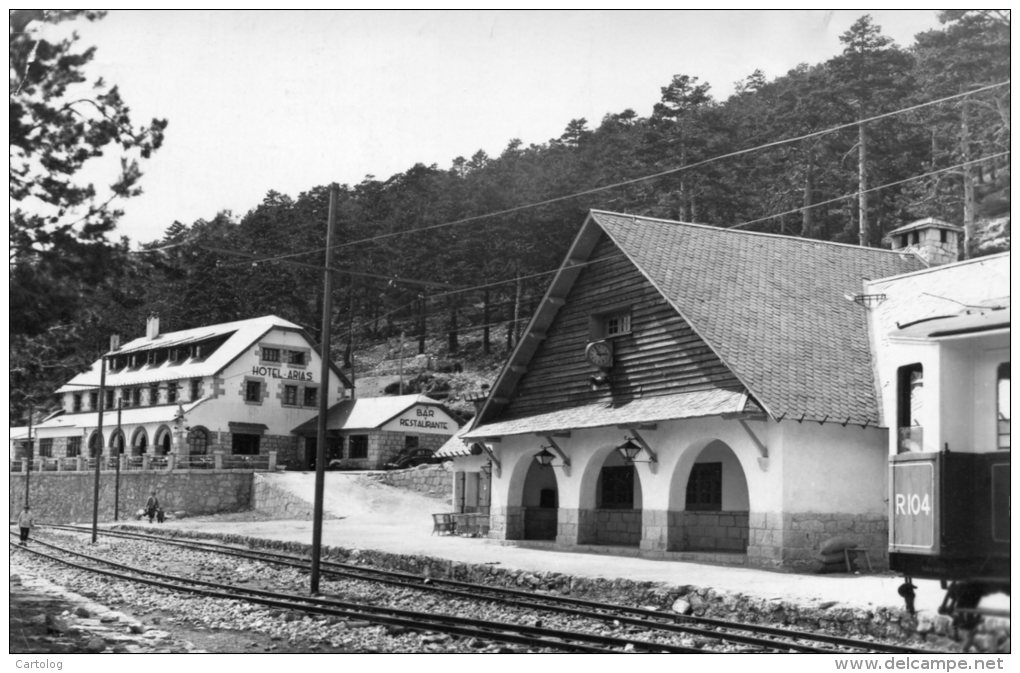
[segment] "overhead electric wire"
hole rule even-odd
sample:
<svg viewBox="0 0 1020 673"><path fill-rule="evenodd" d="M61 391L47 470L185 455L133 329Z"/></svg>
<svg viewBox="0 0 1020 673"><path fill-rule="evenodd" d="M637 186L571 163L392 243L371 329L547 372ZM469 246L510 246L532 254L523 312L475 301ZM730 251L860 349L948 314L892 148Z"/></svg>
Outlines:
<svg viewBox="0 0 1020 673"><path fill-rule="evenodd" d="M848 194L808 205L730 226L723 228L732 229L741 228L787 215L799 213L803 211L853 198L862 194L878 191L891 187L923 179L971 165L1010 155L1011 151L1006 151L972 160L919 175Z"/></svg>
<svg viewBox="0 0 1020 673"><path fill-rule="evenodd" d="M408 234L414 234L500 216L566 201L574 198L652 180L719 161L844 130L976 94L1011 84L1011 79L985 86L855 121L785 139L774 141L716 156L651 174L552 198L491 212L407 230L382 234L334 245L333 250L360 244L374 242ZM259 261L276 261L302 255L323 252L325 247L264 258Z"/></svg>

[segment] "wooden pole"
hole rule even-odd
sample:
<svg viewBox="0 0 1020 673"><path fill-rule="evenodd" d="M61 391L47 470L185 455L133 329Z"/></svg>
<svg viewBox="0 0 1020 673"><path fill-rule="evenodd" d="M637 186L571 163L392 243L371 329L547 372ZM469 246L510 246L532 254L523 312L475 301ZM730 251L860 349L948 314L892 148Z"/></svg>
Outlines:
<svg viewBox="0 0 1020 673"><path fill-rule="evenodd" d="M326 241L321 336L321 352L319 412L317 422L317 436L313 514L313 527L312 552L310 575L310 592L314 595L319 593L320 563L322 536L326 433L330 368L331 331L333 280L331 268L332 249L335 230L337 188L335 184L330 187L327 236Z"/></svg>
<svg viewBox="0 0 1020 673"><path fill-rule="evenodd" d="M100 387L98 399L98 407L97 428L98 438L95 459L94 500L93 504L92 535L91 540L92 544L97 544L99 489L100 491L100 473L104 442L103 437L103 413L105 401L106 359L105 354L101 359L101 370Z"/></svg>
<svg viewBox="0 0 1020 673"><path fill-rule="evenodd" d="M32 467L33 457L32 425L34 413L34 403L30 403L28 423L26 474L25 485L25 508L29 507L30 476Z"/></svg>

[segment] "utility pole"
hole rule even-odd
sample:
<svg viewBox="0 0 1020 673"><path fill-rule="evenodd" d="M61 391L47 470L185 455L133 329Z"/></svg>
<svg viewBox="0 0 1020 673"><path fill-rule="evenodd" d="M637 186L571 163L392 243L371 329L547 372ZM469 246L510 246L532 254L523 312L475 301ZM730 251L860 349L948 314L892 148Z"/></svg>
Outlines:
<svg viewBox="0 0 1020 673"><path fill-rule="evenodd" d="M97 544L99 491L100 487L100 472L104 446L103 431L103 414L105 402L106 358L104 354L101 359L100 388L98 398L98 407L97 428L98 438L96 450L95 461L94 497L93 510L92 531L91 544Z"/></svg>
<svg viewBox="0 0 1020 673"><path fill-rule="evenodd" d="M331 264L333 242L335 231L337 187L334 183L330 188L327 232L325 254L323 305L321 334L320 375L321 380L318 412L313 518L313 528L310 594L319 594L320 562L322 537L326 433L330 369L331 330L333 279Z"/></svg>
<svg viewBox="0 0 1020 673"><path fill-rule="evenodd" d="M33 452L32 426L34 413L34 403L30 403L29 410L28 425L27 448L27 463L25 485L25 507L28 508L30 503L29 498L30 477L34 455Z"/></svg>
<svg viewBox="0 0 1020 673"><path fill-rule="evenodd" d="M117 445L111 442L111 446L116 449L115 458L115 470L116 468L115 483L114 521L119 521L119 492L120 466L124 445L124 437L122 433L121 420L123 396L119 396L117 402L117 430L115 434Z"/></svg>

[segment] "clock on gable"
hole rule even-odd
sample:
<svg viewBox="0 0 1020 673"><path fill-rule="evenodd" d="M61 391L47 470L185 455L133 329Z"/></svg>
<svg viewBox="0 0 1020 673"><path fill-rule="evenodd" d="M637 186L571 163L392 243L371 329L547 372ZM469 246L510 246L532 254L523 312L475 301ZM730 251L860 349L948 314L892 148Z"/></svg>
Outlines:
<svg viewBox="0 0 1020 673"><path fill-rule="evenodd" d="M585 349L585 357L590 364L597 368L605 370L611 368L613 364L613 347L610 341L602 340L588 343Z"/></svg>

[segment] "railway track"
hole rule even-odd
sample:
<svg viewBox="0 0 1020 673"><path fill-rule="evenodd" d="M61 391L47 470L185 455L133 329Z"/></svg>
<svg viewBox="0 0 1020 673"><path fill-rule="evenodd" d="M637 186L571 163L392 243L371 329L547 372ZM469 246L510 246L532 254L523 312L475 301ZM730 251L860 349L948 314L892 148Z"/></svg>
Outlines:
<svg viewBox="0 0 1020 673"><path fill-rule="evenodd" d="M631 643L630 650L703 652L716 646L738 647L744 652L873 653L924 653L928 651L903 646L754 624L746 624L712 618L681 615L569 597L544 595L526 591L422 576L414 574L324 560L319 565L324 577L372 582L439 594L465 600L495 602L530 611L555 613L586 621L607 623L652 637L677 637L696 638L703 649L678 646L678 650L651 649L662 645L654 642L635 643L635 639L621 639L625 643ZM264 550L255 550L206 541L188 540L123 531L103 530L101 534L109 537L152 542L268 563L307 571L311 560L296 555ZM92 530L73 526L49 526L54 529L83 533ZM618 643L608 647L619 647Z"/></svg>

